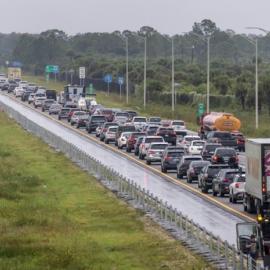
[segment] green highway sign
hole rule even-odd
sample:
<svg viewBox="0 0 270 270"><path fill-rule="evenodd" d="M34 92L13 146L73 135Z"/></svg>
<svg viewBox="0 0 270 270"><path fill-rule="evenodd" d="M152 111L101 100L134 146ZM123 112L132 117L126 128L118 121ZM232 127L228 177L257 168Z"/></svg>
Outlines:
<svg viewBox="0 0 270 270"><path fill-rule="evenodd" d="M93 92L93 84L89 84L89 93L92 94Z"/></svg>
<svg viewBox="0 0 270 270"><path fill-rule="evenodd" d="M198 109L199 117L201 117L204 111L204 104L203 103L199 103Z"/></svg>
<svg viewBox="0 0 270 270"><path fill-rule="evenodd" d="M57 66L51 65L47 65L45 69L46 72L57 73L59 72L59 67Z"/></svg>

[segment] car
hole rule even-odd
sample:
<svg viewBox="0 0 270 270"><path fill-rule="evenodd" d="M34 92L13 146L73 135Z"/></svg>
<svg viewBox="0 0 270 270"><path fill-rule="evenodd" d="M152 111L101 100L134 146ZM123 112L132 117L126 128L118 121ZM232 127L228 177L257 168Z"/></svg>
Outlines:
<svg viewBox="0 0 270 270"><path fill-rule="evenodd" d="M203 160L206 160L211 161L211 158L214 153L215 149L220 147L224 147L220 144L216 143L205 143L202 148L200 155L202 156Z"/></svg>
<svg viewBox="0 0 270 270"><path fill-rule="evenodd" d="M35 89L36 85L35 83L28 83L27 86L27 90L29 90L33 91Z"/></svg>
<svg viewBox="0 0 270 270"><path fill-rule="evenodd" d="M188 147L192 144L190 143L194 140L200 140L200 137L195 135L186 135L188 136L184 136L182 141L181 143L184 147L188 149Z"/></svg>
<svg viewBox="0 0 270 270"><path fill-rule="evenodd" d="M25 90L21 87L16 87L13 92L13 94L17 97L21 97L24 91Z"/></svg>
<svg viewBox="0 0 270 270"><path fill-rule="evenodd" d="M239 159L237 154L234 148L233 148L219 147L221 148L216 148L214 153L212 157L211 158L211 162L214 164L227 164L231 167L234 168L238 168L238 163Z"/></svg>
<svg viewBox="0 0 270 270"><path fill-rule="evenodd" d="M169 127L172 127L176 133L177 135L186 136L187 134L187 127L184 121L182 120L174 120L170 123Z"/></svg>
<svg viewBox="0 0 270 270"><path fill-rule="evenodd" d="M94 114L98 108L101 109L104 107L100 104L94 104L96 105L92 105L90 109L91 114Z"/></svg>
<svg viewBox="0 0 270 270"><path fill-rule="evenodd" d="M192 161L189 165L188 169L187 170L187 182L190 183L194 180L198 181L198 176L204 167L210 163L209 161L205 161L202 160L198 161Z"/></svg>
<svg viewBox="0 0 270 270"><path fill-rule="evenodd" d="M49 109L53 103L54 105L55 103L56 102L52 99L45 99L44 103L42 105L42 112L46 111L44 110L49 110Z"/></svg>
<svg viewBox="0 0 270 270"><path fill-rule="evenodd" d="M21 99L23 102L28 101L29 95L33 92L31 91L27 91L23 92L23 93L21 97Z"/></svg>
<svg viewBox="0 0 270 270"><path fill-rule="evenodd" d="M139 136L136 140L134 144L134 155L137 156L139 155L139 147L142 142L143 138L144 137L146 136Z"/></svg>
<svg viewBox="0 0 270 270"><path fill-rule="evenodd" d="M147 125L145 129L143 130L146 132L147 136L150 136L155 135L159 126L157 125Z"/></svg>
<svg viewBox="0 0 270 270"><path fill-rule="evenodd" d="M127 140L130 138L131 132L123 132L119 138L118 137L118 141L117 143L118 149L123 149L124 146L125 148L127 144Z"/></svg>
<svg viewBox="0 0 270 270"><path fill-rule="evenodd" d="M151 117L148 119L148 123L159 123L163 120L159 117Z"/></svg>
<svg viewBox="0 0 270 270"><path fill-rule="evenodd" d="M142 141L142 142L139 147L139 159L143 160L146 155L146 153L150 144L150 143L155 142L164 142L164 141L163 137L159 136L145 136Z"/></svg>
<svg viewBox="0 0 270 270"><path fill-rule="evenodd" d="M169 127L171 123L171 120L161 120L160 122L161 126L165 127Z"/></svg>
<svg viewBox="0 0 270 270"><path fill-rule="evenodd" d="M185 177L187 174L187 170L189 166L192 161L202 161L202 160L201 156L193 156L185 155L187 156L182 156L178 164L177 165L177 178L182 179L184 175Z"/></svg>
<svg viewBox="0 0 270 270"><path fill-rule="evenodd" d="M135 146L136 138L138 138L140 136L146 136L146 133L142 132L131 132L131 134L129 138L127 139L126 152L130 152L135 149L134 144Z"/></svg>
<svg viewBox="0 0 270 270"><path fill-rule="evenodd" d="M156 135L159 136L163 137L164 141L173 144L171 145L176 145L177 139L176 133L175 132L173 128L163 127L164 126L159 126L156 132Z"/></svg>
<svg viewBox="0 0 270 270"><path fill-rule="evenodd" d="M65 106L65 108L61 107L59 112L58 115L58 120L61 120L63 118L67 118L68 116L69 110L70 112L70 108L66 108Z"/></svg>
<svg viewBox="0 0 270 270"><path fill-rule="evenodd" d="M109 126L118 126L118 123L110 122L106 122L102 123L101 127L100 136L99 134L100 141L104 141L105 137L105 133L106 133Z"/></svg>
<svg viewBox="0 0 270 270"><path fill-rule="evenodd" d="M128 112L115 112L114 115L113 121L114 119L115 121L116 117L121 116L123 116L127 118L127 122L128 120L130 123L131 119L131 118Z"/></svg>
<svg viewBox="0 0 270 270"><path fill-rule="evenodd" d="M7 93L10 93L14 91L14 89L18 86L15 84L10 84L7 91L9 92Z"/></svg>
<svg viewBox="0 0 270 270"><path fill-rule="evenodd" d="M105 138L104 140L105 144L109 144L110 142L114 142L115 140L115 133L117 132L117 128L119 127L115 126L109 126L105 134Z"/></svg>
<svg viewBox="0 0 270 270"><path fill-rule="evenodd" d="M79 116L75 119L74 120L74 124L78 130L80 127L85 127L86 125L86 120L88 117L88 115L84 114L86 115L77 115Z"/></svg>
<svg viewBox="0 0 270 270"><path fill-rule="evenodd" d="M229 187L232 182L235 175L239 173L239 169L223 169L219 171L219 172L213 180L212 185L212 197L217 196L218 193L220 197L224 197L225 194L229 194Z"/></svg>
<svg viewBox="0 0 270 270"><path fill-rule="evenodd" d="M84 115L85 115L87 114L83 111L74 111L70 120L71 127L72 126L75 124L77 124L77 122L79 118L79 116Z"/></svg>
<svg viewBox="0 0 270 270"><path fill-rule="evenodd" d="M6 83L2 84L2 88L1 86L2 91L7 90L7 92L10 85L9 83Z"/></svg>
<svg viewBox="0 0 270 270"><path fill-rule="evenodd" d="M229 169L229 166L226 164L212 164L208 161L204 161L207 162L209 162L209 165L205 166L199 174L198 177L198 188L200 188L202 192L203 193L207 193L209 189L213 188L212 187L212 184L214 177L218 174L221 169Z"/></svg>
<svg viewBox="0 0 270 270"><path fill-rule="evenodd" d="M130 124L131 125L135 126L136 131L137 130L141 130L140 129L147 124L147 118L145 117L133 117L133 118Z"/></svg>
<svg viewBox="0 0 270 270"><path fill-rule="evenodd" d="M151 165L152 162L159 162L161 161L161 157L165 149L168 145L168 143L164 142L151 142L146 153L146 163L147 165Z"/></svg>
<svg viewBox="0 0 270 270"><path fill-rule="evenodd" d="M100 134L102 130L103 126L103 124L99 124L96 129L95 135L96 137L100 137Z"/></svg>
<svg viewBox="0 0 270 270"><path fill-rule="evenodd" d="M245 175L244 173L240 173L235 175L232 182L229 187L229 202L236 203L237 203L238 200L243 200L243 198L245 190Z"/></svg>
<svg viewBox="0 0 270 270"><path fill-rule="evenodd" d="M33 102L35 98L35 94L33 93L31 93L28 98L28 104L34 103Z"/></svg>
<svg viewBox="0 0 270 270"><path fill-rule="evenodd" d="M77 105L78 104L72 101L67 101L63 103L64 107L69 108L77 108L78 110Z"/></svg>
<svg viewBox="0 0 270 270"><path fill-rule="evenodd" d="M59 114L59 113L61 109L61 105L59 104L51 104L50 108L49 109L49 115L54 114Z"/></svg>
<svg viewBox="0 0 270 270"><path fill-rule="evenodd" d="M86 121L86 130L89 134L94 131L95 131L97 127L99 124L107 122L107 120L105 116L103 115L89 115Z"/></svg>
<svg viewBox="0 0 270 270"><path fill-rule="evenodd" d="M99 113L100 115L104 115L107 119L107 122L112 122L113 120L114 114L112 110L113 109L106 108L102 108Z"/></svg>
<svg viewBox="0 0 270 270"><path fill-rule="evenodd" d="M177 147L171 148L173 147L169 146L164 150L162 157L161 158L161 171L165 173L168 171L166 170L177 170L177 165L179 162L181 158L185 153L184 149L182 148Z"/></svg>
<svg viewBox="0 0 270 270"><path fill-rule="evenodd" d="M117 123L119 125L125 125L128 119L127 117L123 116L117 116L113 121L113 123Z"/></svg>
<svg viewBox="0 0 270 270"><path fill-rule="evenodd" d="M189 155L200 155L202 148L205 143L205 141L201 140L193 140L195 141L191 141L191 143L187 150Z"/></svg>
<svg viewBox="0 0 270 270"><path fill-rule="evenodd" d="M35 108L40 107L42 107L42 105L45 101L45 98L43 97L35 97L34 102L33 100L33 105Z"/></svg>
<svg viewBox="0 0 270 270"><path fill-rule="evenodd" d="M20 81L18 85L20 87L27 87L27 81Z"/></svg>
<svg viewBox="0 0 270 270"><path fill-rule="evenodd" d="M246 139L244 137L243 133L236 131L232 132L231 133L232 137L237 140L237 146L236 150L241 151L239 152L243 151L244 153L245 149L245 145Z"/></svg>
<svg viewBox="0 0 270 270"><path fill-rule="evenodd" d="M123 132L134 132L136 131L134 126L118 126L117 131L115 134L115 146L117 146L119 136L120 137L122 133Z"/></svg>
<svg viewBox="0 0 270 270"><path fill-rule="evenodd" d="M125 110L123 111L129 113L131 119L133 119L133 118L138 116L137 112L133 110Z"/></svg>
<svg viewBox="0 0 270 270"><path fill-rule="evenodd" d="M68 113L67 118L68 122L72 121L71 120L71 118L74 112L77 111L82 111L78 108L70 108ZM69 108L68 106L67 108Z"/></svg>

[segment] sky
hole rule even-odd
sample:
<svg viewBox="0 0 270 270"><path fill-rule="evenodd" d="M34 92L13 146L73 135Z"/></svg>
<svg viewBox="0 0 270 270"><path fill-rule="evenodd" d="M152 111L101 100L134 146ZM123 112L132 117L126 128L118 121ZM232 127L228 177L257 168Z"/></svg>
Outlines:
<svg viewBox="0 0 270 270"><path fill-rule="evenodd" d="M231 29L238 33L264 34L258 30L247 30L246 27L259 27L270 31L270 0L75 0L13 0L11 1L5 1L1 5L1 16L0 33L7 33L15 32L20 33L40 33L49 29L55 29L62 30L69 35L76 35L77 33L96 32L112 32L116 30L122 31L126 30L137 31L143 26L150 26L162 34L173 35L191 31L194 22L200 22L204 19L209 19L216 23L217 27L222 30Z"/></svg>

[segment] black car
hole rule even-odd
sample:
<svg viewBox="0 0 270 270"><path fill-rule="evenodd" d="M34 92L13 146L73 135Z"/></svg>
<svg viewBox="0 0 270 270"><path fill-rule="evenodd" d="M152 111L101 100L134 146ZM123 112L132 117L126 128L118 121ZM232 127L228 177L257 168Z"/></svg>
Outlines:
<svg viewBox="0 0 270 270"><path fill-rule="evenodd" d="M183 149L179 148L176 147L172 149L168 147L167 147L163 153L162 157L161 158L161 171L165 173L168 171L166 170L175 170L177 169L177 165L179 162L181 158L185 153L185 152Z"/></svg>
<svg viewBox="0 0 270 270"><path fill-rule="evenodd" d="M139 155L139 147L143 140L143 138L146 136L141 136L137 138L136 137L136 142L134 144L134 155L137 156Z"/></svg>
<svg viewBox="0 0 270 270"><path fill-rule="evenodd" d="M14 91L14 89L18 86L15 84L10 84L7 90L9 94L10 93Z"/></svg>
<svg viewBox="0 0 270 270"><path fill-rule="evenodd" d="M188 183L192 183L193 180L198 180L198 176L204 167L210 163L209 161L192 161L189 166L187 170L187 181Z"/></svg>
<svg viewBox="0 0 270 270"><path fill-rule="evenodd" d="M229 187L230 185L233 181L234 176L239 173L239 169L223 169L219 171L219 172L213 180L212 185L212 194L213 196L217 196L218 193L220 197L224 197L224 194L229 194Z"/></svg>
<svg viewBox="0 0 270 270"><path fill-rule="evenodd" d="M43 113L45 110L49 110L50 106L55 103L55 101L51 99L46 99L42 105L42 109Z"/></svg>
<svg viewBox="0 0 270 270"><path fill-rule="evenodd" d="M177 165L177 178L182 179L184 175L185 177L187 174L187 170L189 166L192 161L202 161L202 160L201 156L190 156L186 155L188 156L182 156L178 164Z"/></svg>
<svg viewBox="0 0 270 270"><path fill-rule="evenodd" d="M207 193L209 189L213 188L212 187L212 184L214 177L218 174L221 169L229 169L229 165L225 164L210 164L206 166L202 169L202 170L198 176L198 187L202 189L200 190L204 193Z"/></svg>
<svg viewBox="0 0 270 270"><path fill-rule="evenodd" d="M88 115L78 115L78 119L76 120L75 121L76 128L85 127L86 125L86 120L88 117Z"/></svg>
<svg viewBox="0 0 270 270"><path fill-rule="evenodd" d="M159 117L150 117L148 120L148 122L155 123L160 123L162 119Z"/></svg>
<svg viewBox="0 0 270 270"><path fill-rule="evenodd" d="M89 115L86 121L86 130L88 133L92 133L90 132L95 131L99 124L104 123L107 121L106 117L103 115Z"/></svg>
<svg viewBox="0 0 270 270"><path fill-rule="evenodd" d="M205 143L203 146L202 150L201 151L201 155L203 159L203 160L207 160L211 161L211 157L212 157L216 148L222 147L222 145L217 143Z"/></svg>
<svg viewBox="0 0 270 270"><path fill-rule="evenodd" d="M160 126L160 128L159 126L156 132L156 135L159 136L163 137L164 141L173 144L171 145L176 145L176 142L177 138L176 133L173 128L164 127Z"/></svg>
<svg viewBox="0 0 270 270"><path fill-rule="evenodd" d="M26 91L22 94L21 99L21 100L25 102L26 101L28 101L29 95L33 92L31 91Z"/></svg>
<svg viewBox="0 0 270 270"><path fill-rule="evenodd" d="M130 110L126 110L123 112L127 112L130 116L130 117L132 121L133 117L137 117L138 115L136 111Z"/></svg>
<svg viewBox="0 0 270 270"><path fill-rule="evenodd" d="M2 84L2 91L7 90L8 90L8 89L10 85L9 83L6 83Z"/></svg>
<svg viewBox="0 0 270 270"><path fill-rule="evenodd" d="M58 120L61 120L63 118L67 118L70 110L70 108L61 108L59 113L58 114Z"/></svg>
<svg viewBox="0 0 270 270"><path fill-rule="evenodd" d="M212 157L211 158L211 162L214 164L227 164L232 168L238 168L238 161L239 159L235 149L231 148L227 148L221 147L223 148L216 148L216 149Z"/></svg>

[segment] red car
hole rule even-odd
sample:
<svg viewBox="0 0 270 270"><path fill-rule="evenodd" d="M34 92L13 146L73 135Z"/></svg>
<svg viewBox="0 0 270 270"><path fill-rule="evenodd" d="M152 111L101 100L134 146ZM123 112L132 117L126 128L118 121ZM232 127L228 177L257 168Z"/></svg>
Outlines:
<svg viewBox="0 0 270 270"><path fill-rule="evenodd" d="M134 144L135 146L136 140L137 138L141 136L145 136L148 135L144 132L132 132L130 136L127 140L126 147L126 152L130 152L135 149Z"/></svg>
<svg viewBox="0 0 270 270"><path fill-rule="evenodd" d="M82 111L80 109L76 108L71 108L69 111L67 118L69 123L71 120L71 118L74 112L77 111Z"/></svg>
<svg viewBox="0 0 270 270"><path fill-rule="evenodd" d="M108 108L102 108L99 113L100 115L104 115L107 119L108 122L112 122L114 117L114 111L113 113L112 109Z"/></svg>

